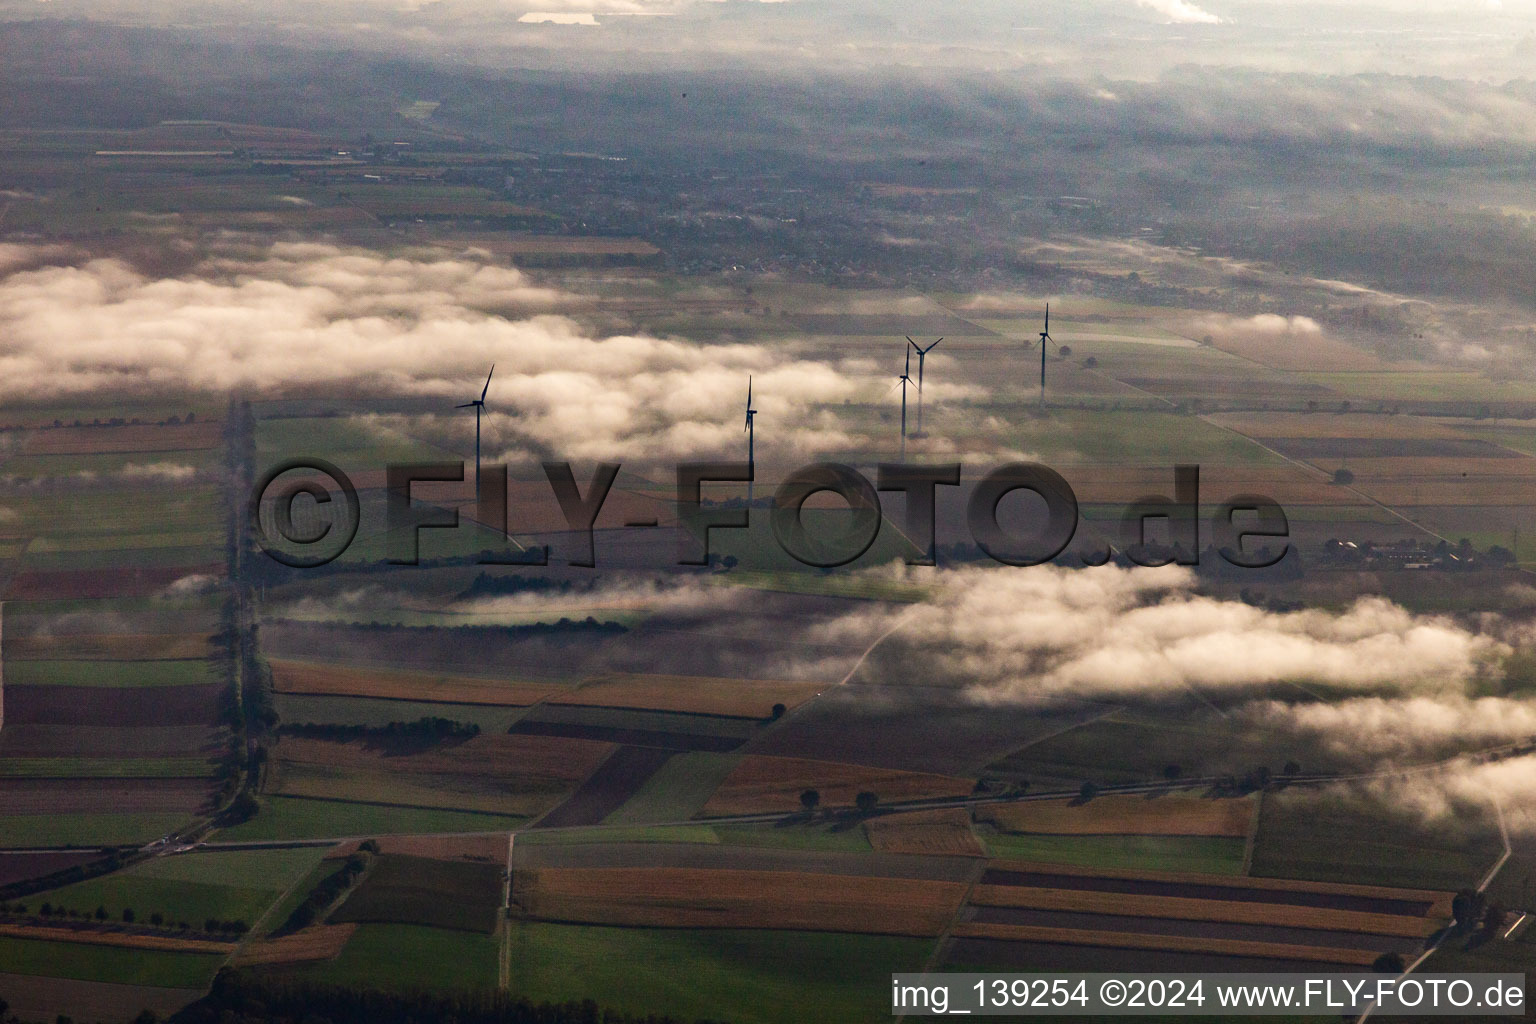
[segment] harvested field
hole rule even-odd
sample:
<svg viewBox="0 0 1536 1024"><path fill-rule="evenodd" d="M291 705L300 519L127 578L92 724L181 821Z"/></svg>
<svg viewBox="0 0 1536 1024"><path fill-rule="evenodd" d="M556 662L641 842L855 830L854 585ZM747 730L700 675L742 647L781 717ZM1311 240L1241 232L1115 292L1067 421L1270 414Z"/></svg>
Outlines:
<svg viewBox="0 0 1536 1024"><path fill-rule="evenodd" d="M761 928L924 936L938 935L952 919L965 895L966 883L772 871L721 871L679 868L615 869L556 868L514 872L513 899L527 916L547 920L632 926L711 928Z"/></svg>
<svg viewBox="0 0 1536 1024"><path fill-rule="evenodd" d="M42 429L28 432L23 449L26 455L49 455L197 450L218 447L221 442L221 426L218 421L203 419L191 424L161 426L151 425L103 427L66 427Z"/></svg>
<svg viewBox="0 0 1536 1024"><path fill-rule="evenodd" d="M735 750L745 742L744 738L716 735L666 731L558 721L532 720L524 718L513 724L511 732L515 735L557 737L589 742L603 742L628 746L653 748L670 752L697 751L724 753Z"/></svg>
<svg viewBox="0 0 1536 1024"><path fill-rule="evenodd" d="M332 769L317 765L279 762L265 789L271 795L325 801L349 801L386 807L449 810L532 817L547 811L562 800L570 784L455 774L412 774L404 772Z"/></svg>
<svg viewBox="0 0 1536 1024"><path fill-rule="evenodd" d="M1170 835L1246 837L1257 805L1252 798L1215 800L1169 795L1151 801L1141 796L1104 796L1083 804L1073 800L1033 801L977 807L976 820L989 822L1009 832L1061 835Z"/></svg>
<svg viewBox="0 0 1536 1024"><path fill-rule="evenodd" d="M209 794L209 783L202 778L169 778L108 780L76 778L0 778L0 815L87 813L133 813L151 811L191 814L205 803ZM0 882L4 882L8 858L0 855Z"/></svg>
<svg viewBox="0 0 1536 1024"><path fill-rule="evenodd" d="M840 313L804 313L790 316L788 321L796 330L815 335L832 336L894 336L928 334L952 337L975 336L995 337L995 332L950 313L933 313L909 315Z"/></svg>
<svg viewBox="0 0 1536 1024"><path fill-rule="evenodd" d="M142 727L211 726L218 717L223 687L218 685L192 685L166 688L130 687L125 688L57 686L32 686L9 688L6 694L5 727L58 725L62 726L131 729Z"/></svg>
<svg viewBox="0 0 1536 1024"><path fill-rule="evenodd" d="M1075 945L1110 948L1191 952L1367 967L1379 956L1380 950L1346 949L1229 939L1116 932L1099 932L1068 928L963 922L956 925L952 934L957 939L971 938Z"/></svg>
<svg viewBox="0 0 1536 1024"><path fill-rule="evenodd" d="M183 633L159 634L74 634L65 635L7 636L5 647L6 661L56 660L119 660L124 661L205 659L213 654L209 636Z"/></svg>
<svg viewBox="0 0 1536 1024"><path fill-rule="evenodd" d="M1126 872L1103 869L1085 869L1065 864L1043 864L1019 861L994 861L980 882L984 885L1022 886L1203 899L1328 908L1365 913L1447 917L1452 893L1272 878L1152 872Z"/></svg>
<svg viewBox="0 0 1536 1024"><path fill-rule="evenodd" d="M807 788L819 791L822 806L851 806L858 792L873 791L883 802L970 795L974 784L970 779L790 757L746 755L699 812L704 816L796 811L801 808L800 796Z"/></svg>
<svg viewBox="0 0 1536 1024"><path fill-rule="evenodd" d="M62 1014L78 1020L130 1020L136 1013L148 1009L166 1018L203 995L203 990L133 985L31 975L0 973L0 991L10 1004L10 1012L25 1020L51 1020Z"/></svg>
<svg viewBox="0 0 1536 1024"><path fill-rule="evenodd" d="M1303 337L1289 336L1282 341L1261 335L1234 332L1215 339L1215 348L1276 369L1306 371L1368 371L1389 369L1389 365L1373 354L1338 340L1320 335Z"/></svg>
<svg viewBox="0 0 1536 1024"><path fill-rule="evenodd" d="M815 696L827 685L819 682L628 674L617 674L590 680L550 698L550 704L648 709L717 716L767 719L776 703L792 708Z"/></svg>
<svg viewBox="0 0 1536 1024"><path fill-rule="evenodd" d="M1308 437L1304 438L1258 437L1258 441L1292 458L1303 460L1398 458L1443 458L1514 459L1523 458L1521 454L1480 439L1460 438L1417 439L1411 438L1343 437Z"/></svg>
<svg viewBox="0 0 1536 1024"><path fill-rule="evenodd" d="M16 938L100 945L149 950L228 954L234 947L233 939L228 943L199 939L186 939L160 935L140 934L106 928L58 926L0 923L0 936Z"/></svg>
<svg viewBox="0 0 1536 1024"><path fill-rule="evenodd" d="M489 861L498 864L505 864L508 848L508 833L493 833L482 835L454 836L381 836L374 839L383 854L399 854L441 860ZM357 851L361 841L349 841L334 848L326 855L328 859L341 859Z"/></svg>
<svg viewBox="0 0 1536 1024"><path fill-rule="evenodd" d="M1119 914L1151 918L1267 925L1345 931L1421 939L1433 932L1440 922L1436 919L1397 914L1366 913L1317 907L1102 892L980 884L973 888L969 902L974 906L1101 914Z"/></svg>
<svg viewBox="0 0 1536 1024"><path fill-rule="evenodd" d="M526 706L536 703L557 689L548 683L513 682L426 672L405 671L286 660L270 660L274 690L279 693L363 697L401 700L510 706Z"/></svg>
<svg viewBox="0 0 1536 1024"><path fill-rule="evenodd" d="M449 774L487 778L513 778L522 782L543 781L567 784L587 778L615 749L606 743L539 736L483 734L463 742L438 745L419 752L402 752L356 740L345 743L286 735L277 746L277 756L284 761L322 765L335 768L364 769L393 773Z"/></svg>
<svg viewBox="0 0 1536 1024"><path fill-rule="evenodd" d="M1392 416L1363 413L1290 413L1265 411L1261 412L1227 412L1210 415L1208 421L1251 437L1284 438L1351 438L1440 439L1463 436L1438 419L1421 416Z"/></svg>
<svg viewBox="0 0 1536 1024"><path fill-rule="evenodd" d="M184 577L195 575L208 575L222 579L225 569L222 563L201 564L171 567L139 566L100 566L88 569L29 570L17 574L6 594L7 600L31 600L35 601L78 598L104 598L152 595L159 592Z"/></svg>
<svg viewBox="0 0 1536 1024"><path fill-rule="evenodd" d="M655 747L624 746L619 748L563 803L549 812L536 823L535 828L564 827L597 824L629 800L673 755L673 751Z"/></svg>
<svg viewBox="0 0 1536 1024"><path fill-rule="evenodd" d="M381 855L362 883L331 916L332 923L383 923L416 924L464 931L493 932L499 915L503 869L500 863L474 863L463 861L445 861L400 854Z"/></svg>
<svg viewBox="0 0 1536 1024"><path fill-rule="evenodd" d="M245 967L322 961L332 959L338 955L356 930L357 924L316 925L275 939L266 939L251 943L230 961L233 967Z"/></svg>
<svg viewBox="0 0 1536 1024"><path fill-rule="evenodd" d="M986 856L986 852L972 829L968 811L958 808L874 817L866 821L863 826L870 843L877 852L922 855Z"/></svg>

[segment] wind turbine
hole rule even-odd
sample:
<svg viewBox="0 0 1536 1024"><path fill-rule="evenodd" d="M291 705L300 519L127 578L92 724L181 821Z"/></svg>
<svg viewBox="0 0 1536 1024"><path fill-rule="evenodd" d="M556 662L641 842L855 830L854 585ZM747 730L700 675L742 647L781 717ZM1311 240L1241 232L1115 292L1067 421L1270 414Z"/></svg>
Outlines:
<svg viewBox="0 0 1536 1024"><path fill-rule="evenodd" d="M750 476L755 477L755 416L757 411L752 407L752 378L749 374L749 387L746 405L745 420L745 429L749 436L749 456L748 463ZM754 481L749 478L747 502L749 509L752 503Z"/></svg>
<svg viewBox="0 0 1536 1024"><path fill-rule="evenodd" d="M1040 406L1043 411L1045 394L1046 356L1047 344L1055 344L1049 333L1049 303L1046 303L1044 328L1039 334L1039 341L1041 352L1040 381Z"/></svg>
<svg viewBox="0 0 1536 1024"><path fill-rule="evenodd" d="M926 354L944 340L942 337L933 342L926 348L917 345L911 338L907 337L909 343L919 356L918 396L917 429L914 436L923 437L922 421L923 417L923 385L925 360Z"/></svg>
<svg viewBox="0 0 1536 1024"><path fill-rule="evenodd" d="M907 387L911 384L910 371L910 364L911 348L906 349L906 365L903 373L898 379L902 394L901 435L901 461L905 462L907 433L906 429L907 413Z"/></svg>
<svg viewBox="0 0 1536 1024"><path fill-rule="evenodd" d="M479 399L455 407L458 408L474 408L476 415L475 482L475 493L477 504L480 496L481 435L481 415L485 405L485 400L491 378L494 372L493 364Z"/></svg>

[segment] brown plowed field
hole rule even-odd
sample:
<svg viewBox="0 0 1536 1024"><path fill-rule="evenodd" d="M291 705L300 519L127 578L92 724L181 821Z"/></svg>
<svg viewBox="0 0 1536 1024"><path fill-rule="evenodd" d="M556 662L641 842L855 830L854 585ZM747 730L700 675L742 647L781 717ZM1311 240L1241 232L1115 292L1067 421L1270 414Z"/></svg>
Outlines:
<svg viewBox="0 0 1536 1024"><path fill-rule="evenodd" d="M514 875L514 900L529 917L558 921L649 927L791 929L936 937L951 921L965 895L966 883L793 872L707 870L676 868L570 869L521 870Z"/></svg>
<svg viewBox="0 0 1536 1024"><path fill-rule="evenodd" d="M1363 912L1438 917L1448 916L1453 893L1288 879L1089 868L1069 864L998 860L992 862L981 883L989 885L1024 886L1272 904L1322 907Z"/></svg>
<svg viewBox="0 0 1536 1024"><path fill-rule="evenodd" d="M40 877L97 859L99 855L95 853L70 854L66 853L0 853L0 885Z"/></svg>
<svg viewBox="0 0 1536 1024"><path fill-rule="evenodd" d="M78 598L103 598L150 595L159 592L178 580L191 575L207 575L222 578L226 569L221 562L177 567L101 567L89 569L54 570L29 570L18 574L6 594L9 600L48 600Z"/></svg>
<svg viewBox="0 0 1536 1024"><path fill-rule="evenodd" d="M0 778L0 815L27 814L180 812L189 814L203 805L211 787L206 780L178 778L112 780L106 779ZM0 856L0 881L4 880L6 868L13 857Z"/></svg>
<svg viewBox="0 0 1536 1024"><path fill-rule="evenodd" d="M212 653L208 636L194 634L76 634L65 635L8 637L5 646L6 661L33 660L179 660L208 658Z"/></svg>
<svg viewBox="0 0 1536 1024"><path fill-rule="evenodd" d="M1166 950L1255 957L1268 959L1318 962L1367 967L1380 956L1377 950L1343 949L1203 937L1114 932L1101 932L1064 928L963 922L953 927L953 937L1049 943L1110 948Z"/></svg>
<svg viewBox="0 0 1536 1024"><path fill-rule="evenodd" d="M221 440L221 427L218 421L200 420L194 423L163 427L152 425L105 427L63 427L29 431L22 451L29 455L60 455L198 450L217 447Z"/></svg>
<svg viewBox="0 0 1536 1024"><path fill-rule="evenodd" d="M89 687L36 685L8 688L5 704L5 726L46 725L124 729L142 727L211 726L218 718L222 686L217 684L168 687Z"/></svg>
<svg viewBox="0 0 1536 1024"><path fill-rule="evenodd" d="M530 706L557 689L546 683L510 682L443 674L368 668L295 661L271 660L274 691L279 693L367 697L386 699L507 706Z"/></svg>
<svg viewBox="0 0 1536 1024"><path fill-rule="evenodd" d="M985 857L986 853L972 828L968 812L959 808L954 808L875 817L864 822L864 830L875 851L887 853Z"/></svg>
<svg viewBox="0 0 1536 1024"><path fill-rule="evenodd" d="M819 791L822 806L850 806L859 792L869 790L886 802L924 798L963 796L973 792L973 780L954 777L808 759L747 754L700 811L705 816L790 811L799 810L801 793L809 788Z"/></svg>
<svg viewBox="0 0 1536 1024"><path fill-rule="evenodd" d="M974 905L1136 916L1194 921L1225 922L1323 929L1420 938L1428 935L1438 926L1438 920L1407 915L1369 913L1328 908L1072 890L979 884L973 890L969 901Z"/></svg>
<svg viewBox="0 0 1536 1024"><path fill-rule="evenodd" d="M550 698L550 704L647 709L732 717L768 718L776 702L792 708L817 695L827 684L819 682L716 678L686 676L617 674L592 680Z"/></svg>
<svg viewBox="0 0 1536 1024"><path fill-rule="evenodd" d="M319 961L332 959L340 953L357 928L355 923L313 926L278 938L253 942L232 959L231 966L243 967Z"/></svg>
<svg viewBox="0 0 1536 1024"><path fill-rule="evenodd" d="M1008 831L1024 833L1075 835L1169 835L1246 837L1256 804L1251 798L1212 800L1170 795L1153 800L1138 796L1114 796L1097 798L1083 805L1071 800L1026 802L980 806L975 813L978 821L988 821Z"/></svg>

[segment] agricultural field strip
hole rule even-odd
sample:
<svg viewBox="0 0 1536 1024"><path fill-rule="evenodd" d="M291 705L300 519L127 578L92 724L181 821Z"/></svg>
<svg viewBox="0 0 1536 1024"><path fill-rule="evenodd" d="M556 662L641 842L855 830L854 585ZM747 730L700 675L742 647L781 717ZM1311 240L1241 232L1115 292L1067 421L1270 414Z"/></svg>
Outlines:
<svg viewBox="0 0 1536 1024"><path fill-rule="evenodd" d="M1294 893L1342 896L1428 905L1426 913L1448 915L1452 894L1448 892L1293 879L1080 867L1076 865L1000 859L990 863L991 871L1062 876L1084 879L1085 883L1100 880L1215 887L1236 892L1276 893L1275 902L1283 902L1283 894Z"/></svg>
<svg viewBox="0 0 1536 1024"><path fill-rule="evenodd" d="M656 868L522 868L514 874L513 901L527 916L549 920L638 926L764 928L938 936L961 908L969 885L964 882L794 872L660 867Z"/></svg>
<svg viewBox="0 0 1536 1024"><path fill-rule="evenodd" d="M1453 894L1415 889L1388 889L1384 887L1279 878L1260 878L1247 875L1208 875L1158 870L1120 870L1103 867L1080 868L1074 864L993 860L982 883L994 886L1033 889L1067 889L1225 901L1272 906L1355 907L1371 913L1398 913L1413 918L1448 917Z"/></svg>
<svg viewBox="0 0 1536 1024"><path fill-rule="evenodd" d="M1365 967L1373 963L1380 953L1372 950L1344 949L1228 939L1207 939L1197 937L1085 930L1022 925L1009 925L968 922L957 925L953 931L954 937L1115 948L1206 953L1319 963L1332 963Z"/></svg>
<svg viewBox="0 0 1536 1024"><path fill-rule="evenodd" d="M1182 920L1285 926L1419 938L1432 934L1441 919L1402 914L1384 914L1316 907L1093 891L983 884L974 888L970 903L981 906L1084 912Z"/></svg>
<svg viewBox="0 0 1536 1024"><path fill-rule="evenodd" d="M234 948L233 943L198 940L92 928L78 928L0 923L0 936L61 942L116 946L136 949L224 954Z"/></svg>
<svg viewBox="0 0 1536 1024"><path fill-rule="evenodd" d="M315 925L275 939L265 938L242 947L229 959L230 966L241 967L306 962L332 959L340 953L357 929L357 923Z"/></svg>

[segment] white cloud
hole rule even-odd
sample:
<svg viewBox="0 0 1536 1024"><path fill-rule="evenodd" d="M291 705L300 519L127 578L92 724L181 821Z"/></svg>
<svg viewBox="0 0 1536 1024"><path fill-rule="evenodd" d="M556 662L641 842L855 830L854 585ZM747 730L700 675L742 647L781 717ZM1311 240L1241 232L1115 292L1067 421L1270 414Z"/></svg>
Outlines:
<svg viewBox="0 0 1536 1024"><path fill-rule="evenodd" d="M1165 19L1167 23L1180 24L1212 24L1221 23L1221 18L1185 0L1137 0L1138 6L1151 10Z"/></svg>

